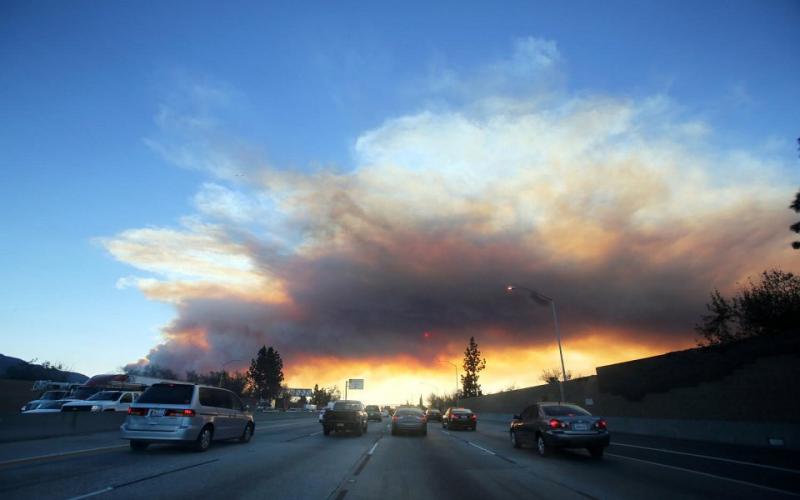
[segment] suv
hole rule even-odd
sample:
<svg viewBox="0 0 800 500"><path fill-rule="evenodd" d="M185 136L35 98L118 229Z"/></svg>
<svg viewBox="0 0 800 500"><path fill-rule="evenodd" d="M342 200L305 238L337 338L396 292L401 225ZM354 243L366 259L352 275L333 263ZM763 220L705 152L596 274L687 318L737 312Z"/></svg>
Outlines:
<svg viewBox="0 0 800 500"><path fill-rule="evenodd" d="M228 390L204 385L171 383L158 383L149 387L128 410L128 416L120 428L122 439L129 439L132 450L145 450L150 443L179 443L192 444L197 451L206 451L213 440L238 439L243 443L249 442L254 432L255 424L252 415L236 394Z"/></svg>
<svg viewBox="0 0 800 500"><path fill-rule="evenodd" d="M367 405L365 409L367 416L368 421L375 420L382 423L382 415L380 410L377 405Z"/></svg>
<svg viewBox="0 0 800 500"><path fill-rule="evenodd" d="M611 443L605 420L599 417L592 416L589 412L575 404L565 403L543 402L527 407L520 415L514 415L509 431L511 443L516 449L526 444L535 446L540 456L547 456L553 448L586 448L594 458L602 458L605 448Z"/></svg>
<svg viewBox="0 0 800 500"><path fill-rule="evenodd" d="M101 391L84 400L65 403L61 408L61 412L98 412L127 411L129 407L141 394L141 392L135 391Z"/></svg>
<svg viewBox="0 0 800 500"><path fill-rule="evenodd" d="M359 437L368 430L367 414L364 410L364 407L360 401L351 400L335 401L332 408L327 410L322 417L323 435L328 436L333 431L352 431Z"/></svg>

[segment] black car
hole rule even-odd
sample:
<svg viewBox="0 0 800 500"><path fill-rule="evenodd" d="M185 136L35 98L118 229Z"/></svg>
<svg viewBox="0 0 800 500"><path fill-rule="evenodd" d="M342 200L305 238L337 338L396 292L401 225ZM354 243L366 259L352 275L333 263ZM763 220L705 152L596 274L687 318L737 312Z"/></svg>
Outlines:
<svg viewBox="0 0 800 500"><path fill-rule="evenodd" d="M368 421L374 420L382 423L382 417L380 409L377 405L367 405L365 409L367 416Z"/></svg>
<svg viewBox="0 0 800 500"><path fill-rule="evenodd" d="M594 458L602 458L605 448L610 444L610 437L605 419L593 416L586 410L574 404L569 403L541 402L528 407L519 415L515 415L510 425L510 439L514 447L518 448L524 445L535 446L540 456L547 456L554 448L586 448Z"/></svg>
<svg viewBox="0 0 800 500"><path fill-rule="evenodd" d="M437 421L441 422L442 420L442 413L437 409L428 409L425 413L428 422L433 421Z"/></svg>
<svg viewBox="0 0 800 500"><path fill-rule="evenodd" d="M471 410L464 408L451 408L453 407L447 409L442 418L442 427L448 429L466 429L475 431L477 426L477 417Z"/></svg>

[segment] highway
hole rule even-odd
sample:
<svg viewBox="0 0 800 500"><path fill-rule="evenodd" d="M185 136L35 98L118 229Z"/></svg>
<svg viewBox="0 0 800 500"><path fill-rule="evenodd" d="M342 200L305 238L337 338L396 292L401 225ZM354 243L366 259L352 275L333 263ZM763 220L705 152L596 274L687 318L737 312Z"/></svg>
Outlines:
<svg viewBox="0 0 800 500"><path fill-rule="evenodd" d="M507 424L500 421L479 421L478 431L444 431L438 423L430 423L427 437L390 435L387 421L370 423L368 434L323 436L315 415L302 414L280 417L258 414L256 435L250 443L216 442L206 454L169 446L153 446L145 452L133 452L110 432L87 440L85 450L73 447L77 436L70 437L73 449L63 456L42 449L33 457L0 460L0 498L151 498L229 498L322 499L407 499L610 498L651 499L705 498L790 498L800 496L800 470L793 455L759 457L739 449L677 443L667 450L662 443L633 436L614 437L603 461L592 460L585 451L563 451L543 459L530 449L513 449L507 438Z"/></svg>

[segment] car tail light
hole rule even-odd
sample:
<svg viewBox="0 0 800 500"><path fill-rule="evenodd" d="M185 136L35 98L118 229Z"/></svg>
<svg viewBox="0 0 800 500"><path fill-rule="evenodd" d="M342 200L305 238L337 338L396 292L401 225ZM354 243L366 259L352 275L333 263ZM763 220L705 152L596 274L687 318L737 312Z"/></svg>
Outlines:
<svg viewBox="0 0 800 500"><path fill-rule="evenodd" d="M129 407L128 410L128 415L143 416L147 415L148 409L144 408L137 408Z"/></svg>
<svg viewBox="0 0 800 500"><path fill-rule="evenodd" d="M195 411L191 409L170 409L165 412L165 416L182 417L195 417Z"/></svg>
<svg viewBox="0 0 800 500"><path fill-rule="evenodd" d="M393 416L392 417L392 421L395 422L399 419L399 417L395 415Z"/></svg>
<svg viewBox="0 0 800 500"><path fill-rule="evenodd" d="M567 424L557 419L552 419L549 421L549 425L551 429L556 429L563 428L567 427Z"/></svg>
<svg viewBox="0 0 800 500"><path fill-rule="evenodd" d="M607 429L607 423L605 420L601 419L595 423L596 428L599 429L603 430Z"/></svg>
<svg viewBox="0 0 800 500"><path fill-rule="evenodd" d="M477 420L477 416L473 414L471 417L472 420Z"/></svg>

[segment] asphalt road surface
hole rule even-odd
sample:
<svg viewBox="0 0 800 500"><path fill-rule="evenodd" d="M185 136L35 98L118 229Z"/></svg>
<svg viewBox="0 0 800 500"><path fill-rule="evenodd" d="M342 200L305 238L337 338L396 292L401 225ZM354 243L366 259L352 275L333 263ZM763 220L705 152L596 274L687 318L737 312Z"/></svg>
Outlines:
<svg viewBox="0 0 800 500"><path fill-rule="evenodd" d="M788 498L800 496L800 472L792 457L757 456L738 450L679 443L666 450L659 443L632 436L614 438L602 462L591 459L586 451L564 451L543 459L530 449L512 449L504 422L479 421L478 431L444 431L438 423L430 423L427 437L391 436L387 422L370 424L364 436L344 435L323 436L314 414L282 419L259 415L255 437L248 445L235 442L215 443L206 454L169 446L153 446L145 452L133 452L109 435L107 446L91 451L0 464L0 498L96 498L177 499L182 498L365 499L487 499L530 498L553 499L592 498L669 499L692 498Z"/></svg>

